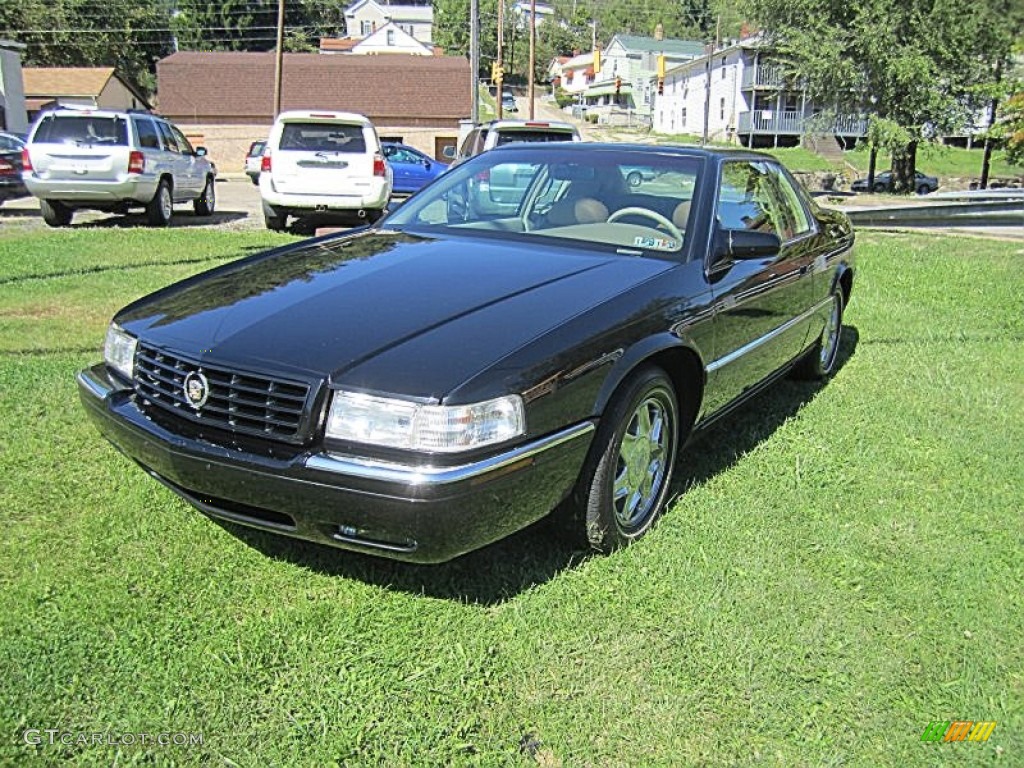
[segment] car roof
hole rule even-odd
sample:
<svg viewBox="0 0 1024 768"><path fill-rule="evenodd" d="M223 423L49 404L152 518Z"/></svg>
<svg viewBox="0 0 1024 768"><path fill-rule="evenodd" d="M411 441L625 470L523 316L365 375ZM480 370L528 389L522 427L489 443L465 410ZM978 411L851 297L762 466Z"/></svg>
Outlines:
<svg viewBox="0 0 1024 768"><path fill-rule="evenodd" d="M578 129L572 124L567 122L537 119L539 120L493 120L478 127L485 127L489 130L499 130L508 128L517 129L521 128L526 129L549 128L559 130L564 130L578 132Z"/></svg>
<svg viewBox="0 0 1024 768"><path fill-rule="evenodd" d="M553 152L590 153L604 151L628 151L642 154L661 155L667 154L704 157L717 161L747 159L752 160L780 162L771 155L742 148L733 148L678 144L640 144L617 142L580 142L528 143L507 144L488 151L493 152L522 151L526 149L537 152Z"/></svg>
<svg viewBox="0 0 1024 768"><path fill-rule="evenodd" d="M283 122L316 119L341 121L368 125L372 122L364 115L357 113L345 112L327 109L318 110L294 110L282 112L277 116L277 122Z"/></svg>

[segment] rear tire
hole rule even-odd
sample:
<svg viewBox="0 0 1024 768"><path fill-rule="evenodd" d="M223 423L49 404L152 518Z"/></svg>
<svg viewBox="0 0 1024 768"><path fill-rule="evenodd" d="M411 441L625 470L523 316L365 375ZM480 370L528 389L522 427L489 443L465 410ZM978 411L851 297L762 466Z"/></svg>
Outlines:
<svg viewBox="0 0 1024 768"><path fill-rule="evenodd" d="M51 227L64 227L70 225L73 215L73 210L67 206L57 201L40 200L40 210L45 223Z"/></svg>
<svg viewBox="0 0 1024 768"><path fill-rule="evenodd" d="M842 321L844 306L844 294L837 284L831 295L832 302L829 309L829 315L821 335L809 352L797 365L793 372L796 378L811 380L821 380L830 377L835 371L841 337Z"/></svg>
<svg viewBox="0 0 1024 768"><path fill-rule="evenodd" d="M660 514L667 498L680 438L680 424L678 403L672 382L661 368L651 366L635 371L620 388L606 409L582 474L575 504L575 538L583 537L587 545L598 551L607 553L628 545L642 537L651 527Z"/></svg>
<svg viewBox="0 0 1024 768"><path fill-rule="evenodd" d="M193 202L194 210L196 215L205 217L213 214L215 209L216 201L215 181L212 177L208 177L201 195Z"/></svg>
<svg viewBox="0 0 1024 768"><path fill-rule="evenodd" d="M924 184L918 186L917 191L917 195L927 195L931 190L929 186Z"/></svg>
<svg viewBox="0 0 1024 768"><path fill-rule="evenodd" d="M282 212L265 202L262 205L266 229L277 232L284 231L287 223L287 212Z"/></svg>
<svg viewBox="0 0 1024 768"><path fill-rule="evenodd" d="M170 225L173 214L173 199L170 184L166 179L162 179L159 183L153 198L146 206L146 213L148 224L154 227L166 227Z"/></svg>
<svg viewBox="0 0 1024 768"><path fill-rule="evenodd" d="M874 192L879 193L883 193L887 191L886 185L882 183L875 183L873 188Z"/></svg>

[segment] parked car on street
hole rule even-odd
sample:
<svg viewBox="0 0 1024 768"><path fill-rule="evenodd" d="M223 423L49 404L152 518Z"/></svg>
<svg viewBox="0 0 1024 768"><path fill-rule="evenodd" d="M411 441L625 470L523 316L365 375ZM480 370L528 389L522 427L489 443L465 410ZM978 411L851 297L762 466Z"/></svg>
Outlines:
<svg viewBox="0 0 1024 768"><path fill-rule="evenodd" d="M0 131L0 206L6 200L27 196L29 193L23 182L22 176L24 140L16 135Z"/></svg>
<svg viewBox="0 0 1024 768"><path fill-rule="evenodd" d="M303 110L283 112L276 118L262 157L259 181L265 224L269 230L284 230L289 216L321 214L375 221L382 215L392 193L393 174L385 159L375 126L365 116L353 113Z"/></svg>
<svg viewBox="0 0 1024 768"><path fill-rule="evenodd" d="M156 226L169 226L175 203L191 203L197 216L209 216L214 212L216 170L203 147L194 148L182 132L169 121L144 111L122 111L86 108L58 108L42 114L32 127L24 155L23 180L30 193L39 199L43 218L48 225L56 227L70 225L75 210L91 209L125 214L133 209L144 208L149 224Z"/></svg>
<svg viewBox="0 0 1024 768"><path fill-rule="evenodd" d="M400 143L384 142L382 146L384 155L393 172L393 193L413 194L449 168L448 164L437 160L412 147Z"/></svg>
<svg viewBox="0 0 1024 768"><path fill-rule="evenodd" d="M529 142L533 143L548 142L581 141L581 137L577 128L570 123L558 121L534 120L510 120L494 120L473 128L467 135L460 146L455 162L459 163L484 151L513 142Z"/></svg>
<svg viewBox="0 0 1024 768"><path fill-rule="evenodd" d="M928 176L919 171L915 172L915 190L920 196L937 190L939 186L939 181L936 177ZM875 175L872 191L877 192L888 192L892 190L893 182L893 171L884 171ZM851 190L857 192L868 192L868 178L860 178L851 183Z"/></svg>
<svg viewBox="0 0 1024 768"><path fill-rule="evenodd" d="M208 515L299 539L410 561L441 562L508 535L555 510L582 543L604 552L629 544L647 533L667 502L678 453L688 438L787 372L823 379L837 370L843 317L854 284L853 231L844 213L819 208L774 158L745 150L564 143L511 145L488 151L450 170L372 227L290 245L229 263L134 302L116 314L108 330L103 362L78 373L80 399L101 433L148 474ZM488 188L472 182L511 167L534 172L513 206L495 210ZM623 168L647 168L667 182L634 189L624 181Z"/></svg>
<svg viewBox="0 0 1024 768"><path fill-rule="evenodd" d="M244 163L244 169L254 185L258 185L262 161L262 156L266 145L266 141L255 141L250 144Z"/></svg>

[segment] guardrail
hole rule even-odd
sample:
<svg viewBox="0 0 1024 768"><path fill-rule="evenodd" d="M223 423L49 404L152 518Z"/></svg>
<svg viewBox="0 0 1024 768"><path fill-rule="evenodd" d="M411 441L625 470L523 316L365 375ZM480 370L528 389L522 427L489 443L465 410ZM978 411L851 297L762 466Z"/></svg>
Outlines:
<svg viewBox="0 0 1024 768"><path fill-rule="evenodd" d="M946 225L961 226L1024 226L1024 200L989 200L963 203L923 204L887 207L883 206L864 208L842 208L853 224L861 226L933 227Z"/></svg>

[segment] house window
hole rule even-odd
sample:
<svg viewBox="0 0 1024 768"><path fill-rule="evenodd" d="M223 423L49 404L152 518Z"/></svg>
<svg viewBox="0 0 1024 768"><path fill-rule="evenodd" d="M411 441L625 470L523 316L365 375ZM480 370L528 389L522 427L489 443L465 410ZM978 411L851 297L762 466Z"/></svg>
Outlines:
<svg viewBox="0 0 1024 768"><path fill-rule="evenodd" d="M687 124L687 110L685 106L681 110L681 128L685 128Z"/></svg>
<svg viewBox="0 0 1024 768"><path fill-rule="evenodd" d="M394 30L387 30L387 39L386 44L389 46L395 46L395 34Z"/></svg>
<svg viewBox="0 0 1024 768"><path fill-rule="evenodd" d="M720 119L723 123L725 119L726 100L723 96L720 101Z"/></svg>
<svg viewBox="0 0 1024 768"><path fill-rule="evenodd" d="M723 80L726 79L726 73L727 57L723 57L721 61L721 75Z"/></svg>
<svg viewBox="0 0 1024 768"><path fill-rule="evenodd" d="M372 26L371 21L365 20L361 22L361 35L365 37L370 35L372 32Z"/></svg>

